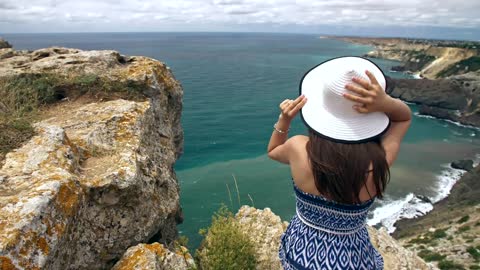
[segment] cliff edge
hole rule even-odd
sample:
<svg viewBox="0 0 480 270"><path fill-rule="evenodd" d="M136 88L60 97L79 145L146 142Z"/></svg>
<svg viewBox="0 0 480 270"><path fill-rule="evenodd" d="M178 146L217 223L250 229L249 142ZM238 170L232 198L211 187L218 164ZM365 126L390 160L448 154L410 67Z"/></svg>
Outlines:
<svg viewBox="0 0 480 270"><path fill-rule="evenodd" d="M15 96L3 100L0 112L4 116L17 117L18 109L7 101L39 100L37 109L27 108L33 120L34 136L6 155L0 171L0 269L109 269L129 247L150 240L170 244L177 236L176 224L183 220L179 201L179 188L173 167L183 148L183 132L180 124L183 90L167 66L159 61L145 57L128 57L113 51L87 51L55 47L33 51L16 51L11 48L0 49L0 80L5 94Z"/></svg>

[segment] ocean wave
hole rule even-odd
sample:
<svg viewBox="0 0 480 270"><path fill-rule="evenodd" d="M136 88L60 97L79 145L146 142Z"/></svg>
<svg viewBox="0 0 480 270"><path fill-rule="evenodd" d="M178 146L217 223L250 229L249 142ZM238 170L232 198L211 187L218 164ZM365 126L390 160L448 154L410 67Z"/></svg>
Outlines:
<svg viewBox="0 0 480 270"><path fill-rule="evenodd" d="M430 119L434 119L443 121L448 122L457 126L470 129L476 130L480 130L480 127L477 127L469 125L465 125L458 122L447 119L440 118L429 115L424 115L417 112L416 112L412 114L418 117ZM455 114L459 114L461 112L455 111Z"/></svg>
<svg viewBox="0 0 480 270"><path fill-rule="evenodd" d="M432 204L424 201L419 198L413 193L409 193L406 197L396 200L390 200L386 199L385 201L381 202L381 205L374 209L372 217L368 221L367 223L372 226L375 225L380 224L385 227L389 233L393 233L396 229L394 226L395 222L401 219L408 219L417 217L425 214L433 209Z"/></svg>
<svg viewBox="0 0 480 270"><path fill-rule="evenodd" d="M404 197L396 200L389 199L383 200L378 207L374 209L367 223L372 226L380 224L385 227L389 233L393 233L396 229L394 225L398 220L405 219L410 219L424 215L433 209L432 203L435 203L445 198L449 195L454 184L461 178L465 171L452 168L448 163L441 166L444 168L437 177L438 181L434 188L435 193L436 195L429 199L431 203L417 195L410 193ZM474 166L478 165L480 161L480 155L476 155L474 159Z"/></svg>

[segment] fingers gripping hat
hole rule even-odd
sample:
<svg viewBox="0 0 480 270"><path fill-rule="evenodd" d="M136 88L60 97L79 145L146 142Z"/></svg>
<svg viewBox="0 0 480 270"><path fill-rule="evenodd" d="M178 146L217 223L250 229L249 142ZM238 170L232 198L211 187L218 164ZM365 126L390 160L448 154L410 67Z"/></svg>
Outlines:
<svg viewBox="0 0 480 270"><path fill-rule="evenodd" d="M305 74L300 84L300 95L305 95L308 101L301 110L301 115L304 122L307 126L321 136L337 142L348 143L360 143L375 139L380 136L388 129L389 123L389 119L386 114L381 112L361 113L352 108L356 103L349 100L343 97L344 93L356 94L346 89L345 84L352 83L352 78L356 77L371 81L365 73L366 70L370 71L375 77L385 92L386 86L386 80L385 76L378 66L366 59L359 57L339 57L324 62L314 67Z"/></svg>

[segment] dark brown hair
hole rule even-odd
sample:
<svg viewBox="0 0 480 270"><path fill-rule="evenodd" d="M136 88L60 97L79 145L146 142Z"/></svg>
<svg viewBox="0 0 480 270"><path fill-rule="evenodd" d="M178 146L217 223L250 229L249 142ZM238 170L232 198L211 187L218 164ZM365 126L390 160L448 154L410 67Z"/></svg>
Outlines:
<svg viewBox="0 0 480 270"><path fill-rule="evenodd" d="M363 186L366 186L366 182L369 171L370 164L372 164L372 170L374 184L376 191L376 197L381 198L390 177L390 173L384 150L380 143L379 139L363 143L351 144L339 143L323 138L312 130L309 130L309 140L306 146L307 151L313 173L317 190L323 195L336 202L348 204L360 203L359 194Z"/></svg>

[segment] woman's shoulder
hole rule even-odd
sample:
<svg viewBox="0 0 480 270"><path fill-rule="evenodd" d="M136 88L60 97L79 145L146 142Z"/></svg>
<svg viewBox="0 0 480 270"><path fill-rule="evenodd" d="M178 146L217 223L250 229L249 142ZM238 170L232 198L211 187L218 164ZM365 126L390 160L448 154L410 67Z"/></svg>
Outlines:
<svg viewBox="0 0 480 270"><path fill-rule="evenodd" d="M289 143L293 149L300 150L305 150L305 146L309 139L309 137L304 135L296 135L289 138Z"/></svg>

